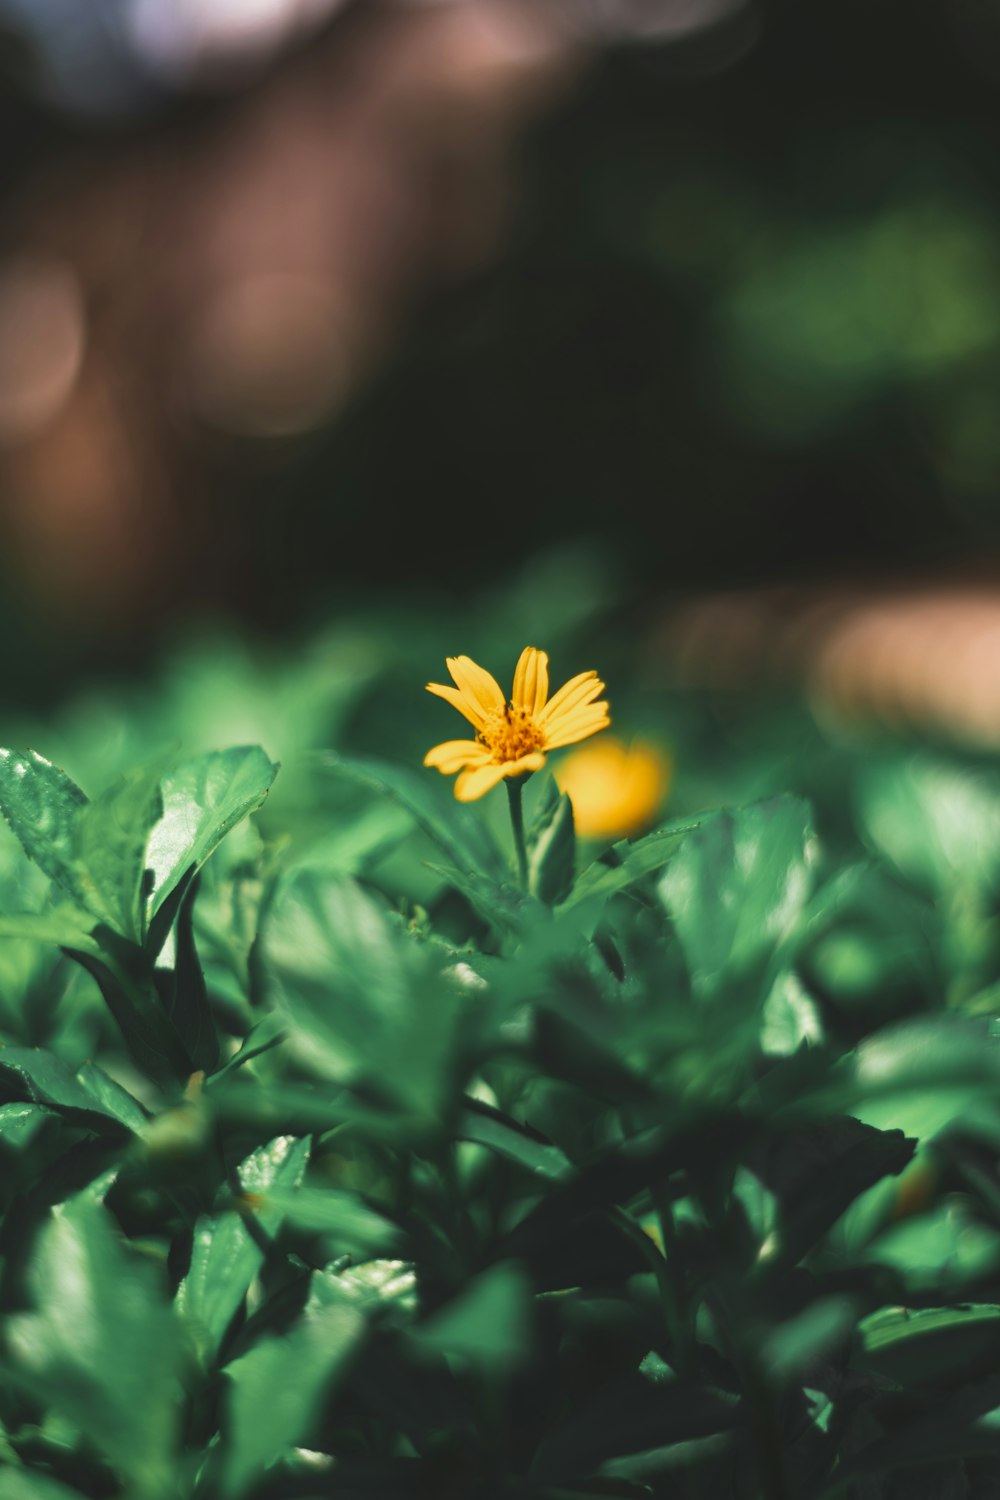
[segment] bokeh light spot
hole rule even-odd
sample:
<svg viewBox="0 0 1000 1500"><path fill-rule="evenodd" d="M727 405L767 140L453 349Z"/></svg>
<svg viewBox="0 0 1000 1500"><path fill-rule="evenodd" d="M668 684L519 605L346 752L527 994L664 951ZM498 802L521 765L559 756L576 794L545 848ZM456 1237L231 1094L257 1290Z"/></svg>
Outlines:
<svg viewBox="0 0 1000 1500"><path fill-rule="evenodd" d="M84 304L79 283L70 266L59 259L23 254L0 263L0 442L8 446L37 436L60 411L74 387L82 363L86 341Z"/></svg>

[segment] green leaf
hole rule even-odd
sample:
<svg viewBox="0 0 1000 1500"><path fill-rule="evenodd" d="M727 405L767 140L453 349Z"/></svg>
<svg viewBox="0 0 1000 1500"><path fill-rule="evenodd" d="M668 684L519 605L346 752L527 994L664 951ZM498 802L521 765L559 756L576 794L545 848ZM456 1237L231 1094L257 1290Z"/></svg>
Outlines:
<svg viewBox="0 0 1000 1500"><path fill-rule="evenodd" d="M442 784L439 774L428 770L416 771L376 760L347 757L332 752L323 756L322 764L328 769L386 794L409 813L414 821L456 867L502 880L506 872L506 863L481 816L456 801L449 787Z"/></svg>
<svg viewBox="0 0 1000 1500"><path fill-rule="evenodd" d="M68 970L60 954L54 950L51 941L33 934L29 938L21 934L8 935L4 927L4 918L0 915L0 1034L13 1041L39 1040L51 1034ZM47 884L40 871L32 872L24 860L26 875L36 874L39 881ZM6 830L0 830L0 838L7 838ZM84 933L78 940L88 941Z"/></svg>
<svg viewBox="0 0 1000 1500"><path fill-rule="evenodd" d="M761 1353L762 1363L776 1381L794 1381L829 1362L838 1348L844 1348L853 1332L858 1312L856 1299L841 1294L820 1298L792 1317L770 1329L764 1341Z"/></svg>
<svg viewBox="0 0 1000 1500"><path fill-rule="evenodd" d="M99 951L91 936L95 920L78 907L62 904L38 913L26 912L0 915L0 938L27 939L41 943L50 943L66 948L89 949L95 954Z"/></svg>
<svg viewBox="0 0 1000 1500"><path fill-rule="evenodd" d="M524 785L525 797L525 815L527 819L527 842L529 849L551 821L562 795L558 783L550 771L546 770L527 779ZM531 809L529 818L529 805Z"/></svg>
<svg viewBox="0 0 1000 1500"><path fill-rule="evenodd" d="M327 1234L334 1242L338 1253L349 1252L369 1255L395 1248L400 1238L399 1228L383 1216L367 1206L356 1194L334 1189L304 1185L297 1188L273 1187L258 1194L262 1209L268 1213L276 1213L291 1225L306 1232Z"/></svg>
<svg viewBox="0 0 1000 1500"><path fill-rule="evenodd" d="M531 842L528 859L529 889L540 900L551 907L566 899L573 886L576 847L572 804L567 794L562 794L551 806L551 810L538 827Z"/></svg>
<svg viewBox="0 0 1000 1500"><path fill-rule="evenodd" d="M572 1174L573 1165L560 1149L540 1135L480 1101L467 1101L468 1107L463 1112L456 1130L457 1139L482 1145L513 1161L542 1180L558 1181Z"/></svg>
<svg viewBox="0 0 1000 1500"><path fill-rule="evenodd" d="M223 1493L232 1500L246 1492L261 1474L292 1447L304 1442L317 1420L337 1376L342 1374L365 1334L367 1322L363 1307L345 1298L325 1300L313 1295L298 1322L288 1332L263 1338L245 1354L227 1365L226 1419L223 1424L227 1439L223 1472Z"/></svg>
<svg viewBox="0 0 1000 1500"><path fill-rule="evenodd" d="M508 1262L493 1266L474 1279L451 1301L411 1331L411 1341L421 1348L460 1359L463 1363L502 1375L525 1362L530 1357L533 1295L530 1280L517 1265Z"/></svg>
<svg viewBox="0 0 1000 1500"><path fill-rule="evenodd" d="M1000 880L1000 788L995 777L979 774L923 755L874 767L860 779L859 798L862 823L871 842L909 879L938 895L951 890L958 880L995 888Z"/></svg>
<svg viewBox="0 0 1000 1500"><path fill-rule="evenodd" d="M77 1071L76 1076L86 1090L109 1117L117 1119L130 1130L137 1133L143 1131L148 1122L148 1114L144 1107L122 1086L94 1063L86 1060ZM5 1055L0 1051L0 1064Z"/></svg>
<svg viewBox="0 0 1000 1500"><path fill-rule="evenodd" d="M402 805L388 800L381 800L355 812L351 819L323 832L298 860L298 864L314 866L330 874L355 877L385 853L399 845L412 830L414 820Z"/></svg>
<svg viewBox="0 0 1000 1500"><path fill-rule="evenodd" d="M969 1386L961 1386L943 1399L936 1391L927 1409L918 1409L916 1420L905 1420L843 1460L837 1467L835 1481L824 1494L823 1499L851 1492L851 1487L860 1479L876 1474L919 1466L927 1472L931 1465L944 1460L996 1455L1000 1450L1000 1408L994 1404L1000 1391L995 1377ZM918 1492L916 1482L905 1493ZM892 1493L901 1493L894 1485Z"/></svg>
<svg viewBox="0 0 1000 1500"><path fill-rule="evenodd" d="M700 1438L690 1439L606 1460L598 1465L595 1472L600 1478L635 1483L623 1491L616 1486L615 1495L627 1500L646 1500L653 1492L650 1487L658 1478L662 1484L667 1475L681 1475L704 1468L711 1460L721 1460L733 1446L737 1436L732 1430ZM583 1491L573 1500L582 1500L587 1491Z"/></svg>
<svg viewBox="0 0 1000 1500"><path fill-rule="evenodd" d="M235 825L262 805L279 769L258 746L245 746L203 754L167 773L161 780L163 814L151 831L146 851L146 863L154 875L148 902L150 924L184 879L198 870Z"/></svg>
<svg viewBox="0 0 1000 1500"><path fill-rule="evenodd" d="M928 1295L936 1293L960 1298L964 1288L995 1273L1000 1264L1000 1233L972 1217L962 1201L953 1199L938 1205L928 1212L919 1214L889 1226L866 1247L865 1258L874 1263L894 1267L904 1279L908 1291Z"/></svg>
<svg viewBox="0 0 1000 1500"><path fill-rule="evenodd" d="M888 1019L918 996L924 1005L932 1005L944 982L941 957L936 948L933 916L923 895L900 885L894 873L870 863L843 868L817 890L809 905L807 950L798 956L798 965L809 987L842 1008L856 1009L867 1018Z"/></svg>
<svg viewBox="0 0 1000 1500"><path fill-rule="evenodd" d="M248 1203L259 1238L252 1236L234 1202L225 1198L221 1211L200 1217L195 1227L190 1267L177 1292L177 1307L193 1331L199 1354L204 1363L211 1362L265 1257L257 1238L271 1239L280 1227L283 1210L266 1206L266 1196L256 1207ZM309 1154L309 1142L284 1135L257 1149L241 1163L237 1175L242 1193L264 1196L270 1188L295 1187L302 1181Z"/></svg>
<svg viewBox="0 0 1000 1500"><path fill-rule="evenodd" d="M8 749L0 749L0 810L30 858L78 904L84 904L75 863L75 834L77 817L87 802L86 795L65 773L32 750L20 754Z"/></svg>
<svg viewBox="0 0 1000 1500"><path fill-rule="evenodd" d="M986 1020L967 1020L958 1016L919 1016L884 1028L861 1041L855 1051L838 1065L827 1089L816 1091L812 1103L846 1110L879 1129L897 1128L926 1142L964 1114L977 1099L993 1100L1000 1085L1000 1038L991 1031Z"/></svg>
<svg viewBox="0 0 1000 1500"><path fill-rule="evenodd" d="M46 1121L57 1117L56 1112L43 1106L29 1103L9 1103L0 1105L0 1144L18 1150L29 1145Z"/></svg>
<svg viewBox="0 0 1000 1500"><path fill-rule="evenodd" d="M453 1037L459 1009L459 986L443 972L447 956L413 938L353 881L327 878L307 868L291 871L279 881L262 919L257 951L263 988L288 1019L287 1049L313 1074L350 1086L365 1086L376 1099L424 1117L435 1116L451 1087Z"/></svg>
<svg viewBox="0 0 1000 1500"><path fill-rule="evenodd" d="M10 1319L8 1342L13 1375L38 1398L77 1424L118 1473L136 1500L164 1500L174 1493L175 1444L178 1433L180 1409L177 1385L180 1351L177 1326L159 1292L157 1273L138 1259L122 1241L107 1210L85 1194L56 1207L41 1232L28 1271L28 1285L36 1310Z"/></svg>
<svg viewBox="0 0 1000 1500"><path fill-rule="evenodd" d="M472 909L483 922L501 937L513 935L517 939L544 910L535 896L527 893L508 880L502 881L481 875L477 872L427 861L426 867L440 876L467 900Z"/></svg>
<svg viewBox="0 0 1000 1500"><path fill-rule="evenodd" d="M824 1120L793 1131L782 1132L765 1147L758 1160L751 1162L753 1173L777 1201L777 1221L761 1239L760 1264L786 1267L797 1265L853 1204L874 1185L902 1171L912 1159L916 1143L898 1131L880 1132L849 1116Z"/></svg>
<svg viewBox="0 0 1000 1500"><path fill-rule="evenodd" d="M328 1269L312 1275L307 1303L300 1319L284 1335L268 1337L225 1368L227 1379L223 1489L227 1497L239 1497L261 1472L307 1438L330 1393L361 1344L369 1324L395 1324L411 1322L415 1306L413 1270L399 1260L373 1260L338 1273Z"/></svg>
<svg viewBox="0 0 1000 1500"><path fill-rule="evenodd" d="M967 1383L979 1373L995 1370L1000 1347L1000 1307L988 1303L968 1306L909 1309L899 1307L882 1310L868 1317L859 1326L860 1348L855 1360L864 1368L907 1388Z"/></svg>
<svg viewBox="0 0 1000 1500"><path fill-rule="evenodd" d="M366 1138L399 1144L401 1137L413 1145L416 1120L411 1116L386 1113L384 1103L374 1103L350 1089L333 1087L328 1082L299 1079L285 1083L268 1078L265 1082L245 1070L220 1076L210 1084L213 1113L221 1120L258 1131L264 1130L302 1135L313 1132L324 1132L346 1124L359 1129Z"/></svg>
<svg viewBox="0 0 1000 1500"><path fill-rule="evenodd" d="M689 835L659 882L659 893L675 925L697 992L714 994L729 977L753 974L792 933L803 910L809 890L811 828L809 806L799 798L782 797L715 815Z"/></svg>
<svg viewBox="0 0 1000 1500"><path fill-rule="evenodd" d="M321 1277L313 1277L311 1297L322 1302L339 1303L344 1300L363 1309L369 1318L394 1325L410 1324L417 1309L416 1273L409 1263L400 1260L379 1258L335 1272L328 1268Z"/></svg>
<svg viewBox="0 0 1000 1500"><path fill-rule="evenodd" d="M538 1003L534 1015L533 1033L525 1050L545 1077L566 1082L595 1098L621 1103L639 1104L655 1096L649 1085L614 1053L614 1033L601 1025L604 1017L598 1016L592 1028L586 1025L588 1018L578 1012L582 1025L556 1010ZM572 1012L573 991L566 1009ZM553 1003L560 1003L558 995L553 995Z"/></svg>
<svg viewBox="0 0 1000 1500"><path fill-rule="evenodd" d="M817 1045L823 1041L823 1030L818 1007L793 971L783 971L777 978L764 1002L760 1038L761 1051L767 1056L788 1056L797 1051L801 1045Z"/></svg>
<svg viewBox="0 0 1000 1500"><path fill-rule="evenodd" d="M244 1039L239 1049L213 1075L209 1082L215 1084L244 1067L250 1062L282 1043L285 1038L285 1021L273 1012L267 1012L254 1025Z"/></svg>
<svg viewBox="0 0 1000 1500"><path fill-rule="evenodd" d="M135 1061L141 1070L162 1086L168 1087L188 1077L193 1070L193 1064L161 1002L145 955L104 925L95 928L94 937L100 947L99 957L89 948L66 947L63 951L92 975Z"/></svg>
<svg viewBox="0 0 1000 1500"><path fill-rule="evenodd" d="M0 1049L0 1081L7 1075L30 1102L53 1109L92 1129L107 1131L110 1124L135 1132L145 1127L147 1115L137 1101L94 1064L87 1063L75 1073L67 1064L53 1054L42 1049L7 1047Z"/></svg>
<svg viewBox="0 0 1000 1500"><path fill-rule="evenodd" d="M81 1500L80 1491L69 1488L58 1481L39 1473L5 1467L2 1476L2 1492L5 1500Z"/></svg>
<svg viewBox="0 0 1000 1500"><path fill-rule="evenodd" d="M649 1379L638 1373L608 1383L594 1396L582 1402L563 1423L546 1434L532 1462L530 1473L539 1483L587 1478L596 1467L625 1454L639 1453L689 1442L734 1429L745 1419L736 1397L715 1388L690 1386L674 1379L669 1369L661 1379Z"/></svg>
<svg viewBox="0 0 1000 1500"><path fill-rule="evenodd" d="M629 888L669 863L688 837L701 827L701 822L688 819L664 825L636 841L621 841L588 866L578 877L566 905L574 905L595 897L606 899Z"/></svg>
<svg viewBox="0 0 1000 1500"><path fill-rule="evenodd" d="M80 890L87 908L123 936L140 946L144 937L145 921L143 890L147 841L163 810L160 788L162 766L133 770L118 778L102 795L79 809L74 826L74 842Z"/></svg>

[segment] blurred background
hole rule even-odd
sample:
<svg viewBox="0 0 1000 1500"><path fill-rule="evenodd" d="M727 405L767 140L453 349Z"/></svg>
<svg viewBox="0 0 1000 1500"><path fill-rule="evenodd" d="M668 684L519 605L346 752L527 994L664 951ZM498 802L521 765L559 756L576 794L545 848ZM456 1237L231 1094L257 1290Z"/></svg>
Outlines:
<svg viewBox="0 0 1000 1500"><path fill-rule="evenodd" d="M7 707L35 711L106 673L143 676L179 636L207 628L280 646L384 598L471 620L488 608L514 659L530 623L557 633L583 598L617 633L601 672L638 645L648 680L726 688L803 682L821 718L911 726L993 747L1000 732L1000 0L413 0L0 0L4 182L0 199L0 602Z"/></svg>

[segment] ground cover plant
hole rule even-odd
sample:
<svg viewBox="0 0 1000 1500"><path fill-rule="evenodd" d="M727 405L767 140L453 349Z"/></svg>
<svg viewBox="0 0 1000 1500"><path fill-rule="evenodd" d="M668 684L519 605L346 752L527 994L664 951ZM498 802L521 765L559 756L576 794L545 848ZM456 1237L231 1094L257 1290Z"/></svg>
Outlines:
<svg viewBox="0 0 1000 1500"><path fill-rule="evenodd" d="M441 622L413 617L405 634L354 621L268 666L224 642L187 652L149 693L75 701L60 719L12 735L0 758L0 803L10 830L0 847L0 1494L7 1500L265 1500L269 1497L698 1497L702 1500L881 1500L1000 1495L1000 1052L1000 778L994 765L926 746L832 742L791 705L751 711L639 687L610 636L539 631L569 689L560 713L539 656L522 657L510 699L469 671L480 660L508 682L523 644L500 627L511 600L472 629L451 690L423 693L441 674ZM557 779L590 734L623 767L634 734L669 747L676 771L665 811L662 776L606 785L606 807L579 819ZM456 706L472 723L462 750L449 741Z"/></svg>

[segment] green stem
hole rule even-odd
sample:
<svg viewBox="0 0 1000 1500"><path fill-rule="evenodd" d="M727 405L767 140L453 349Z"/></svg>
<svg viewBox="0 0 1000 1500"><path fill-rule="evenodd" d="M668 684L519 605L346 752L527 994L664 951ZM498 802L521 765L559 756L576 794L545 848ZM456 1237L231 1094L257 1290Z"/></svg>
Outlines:
<svg viewBox="0 0 1000 1500"><path fill-rule="evenodd" d="M520 882L526 892L529 882L527 851L525 837L522 800L522 777L505 779L508 796L514 844L517 857Z"/></svg>

